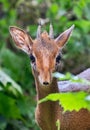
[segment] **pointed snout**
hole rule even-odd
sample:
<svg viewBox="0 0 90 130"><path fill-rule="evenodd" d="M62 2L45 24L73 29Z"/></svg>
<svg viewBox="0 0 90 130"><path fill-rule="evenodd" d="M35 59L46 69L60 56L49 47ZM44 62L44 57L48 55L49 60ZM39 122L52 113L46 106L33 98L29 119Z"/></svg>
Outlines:
<svg viewBox="0 0 90 130"><path fill-rule="evenodd" d="M49 86L50 85L52 81L51 74L49 71L42 71L41 73L40 71L39 77L39 81L42 86Z"/></svg>

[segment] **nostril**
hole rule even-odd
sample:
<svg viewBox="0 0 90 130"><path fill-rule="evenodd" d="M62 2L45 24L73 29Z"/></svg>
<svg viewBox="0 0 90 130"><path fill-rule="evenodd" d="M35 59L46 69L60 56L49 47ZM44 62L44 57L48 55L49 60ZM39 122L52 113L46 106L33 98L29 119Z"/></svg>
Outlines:
<svg viewBox="0 0 90 130"><path fill-rule="evenodd" d="M43 82L43 85L49 85L49 82Z"/></svg>

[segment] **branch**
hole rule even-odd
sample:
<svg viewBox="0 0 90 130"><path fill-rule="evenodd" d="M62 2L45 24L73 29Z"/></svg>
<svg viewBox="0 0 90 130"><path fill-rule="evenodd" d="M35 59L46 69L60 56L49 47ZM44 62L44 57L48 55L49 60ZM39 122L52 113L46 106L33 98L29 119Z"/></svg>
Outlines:
<svg viewBox="0 0 90 130"><path fill-rule="evenodd" d="M62 81L58 82L58 87L60 92L74 92L83 91L90 92L90 85L79 83L68 81Z"/></svg>
<svg viewBox="0 0 90 130"><path fill-rule="evenodd" d="M58 87L60 92L76 92L81 91L90 92L90 85L89 85L85 83L72 82L69 80L67 81L59 81L58 83ZM77 77L88 81L90 82L90 68L77 75Z"/></svg>

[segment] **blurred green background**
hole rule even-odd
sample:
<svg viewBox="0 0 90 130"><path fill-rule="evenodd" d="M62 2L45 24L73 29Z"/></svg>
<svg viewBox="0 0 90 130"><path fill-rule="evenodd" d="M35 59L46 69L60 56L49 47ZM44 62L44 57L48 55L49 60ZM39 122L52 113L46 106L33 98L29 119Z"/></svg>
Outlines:
<svg viewBox="0 0 90 130"><path fill-rule="evenodd" d="M16 49L10 36L9 31L9 26L17 26L24 29L28 31L32 37L33 38L35 38L36 34L37 26L40 20L40 18L42 18L42 22L46 24L42 27L47 30L49 30L49 25L50 21L53 25L55 38L56 37L62 32L72 25L73 24L75 24L75 28L71 37L67 45L64 49L63 52L64 54L62 59L62 63L60 71L63 73L66 72L70 72L74 74L76 74L82 71L90 66L90 10L90 0L50 0L46 1L42 0L0 0L0 130L39 130L35 122L34 115L34 113L36 105L36 96L35 85L31 70L29 57L25 54L19 50Z"/></svg>

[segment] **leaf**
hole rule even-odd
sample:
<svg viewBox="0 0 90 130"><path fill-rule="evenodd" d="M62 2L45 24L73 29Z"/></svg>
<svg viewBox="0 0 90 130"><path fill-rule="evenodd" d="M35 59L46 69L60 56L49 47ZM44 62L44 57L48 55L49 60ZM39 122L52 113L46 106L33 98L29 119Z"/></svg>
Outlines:
<svg viewBox="0 0 90 130"><path fill-rule="evenodd" d="M52 3L51 10L54 14L57 13L58 9L59 9L58 4L54 3L53 5Z"/></svg>
<svg viewBox="0 0 90 130"><path fill-rule="evenodd" d="M8 96L1 92L0 95L0 114L1 114L8 118L16 118L14 119L19 118L20 120L21 117L19 109L16 104L16 100Z"/></svg>
<svg viewBox="0 0 90 130"><path fill-rule="evenodd" d="M64 112L67 111L71 111L75 110L78 111L82 108L85 108L90 110L90 101L87 101L86 96L87 98L87 93L83 92L77 92L73 93L59 93L51 94L44 98L39 101L39 103L41 103L49 100L52 101L59 101L59 104L64 108Z"/></svg>
<svg viewBox="0 0 90 130"><path fill-rule="evenodd" d="M14 90L18 91L18 93L22 94L22 90L20 86L13 80L3 71L0 69L0 82L2 82L2 84L8 87L12 86L12 90L13 90L16 91Z"/></svg>
<svg viewBox="0 0 90 130"><path fill-rule="evenodd" d="M59 118L56 122L57 130L60 130L60 121Z"/></svg>

